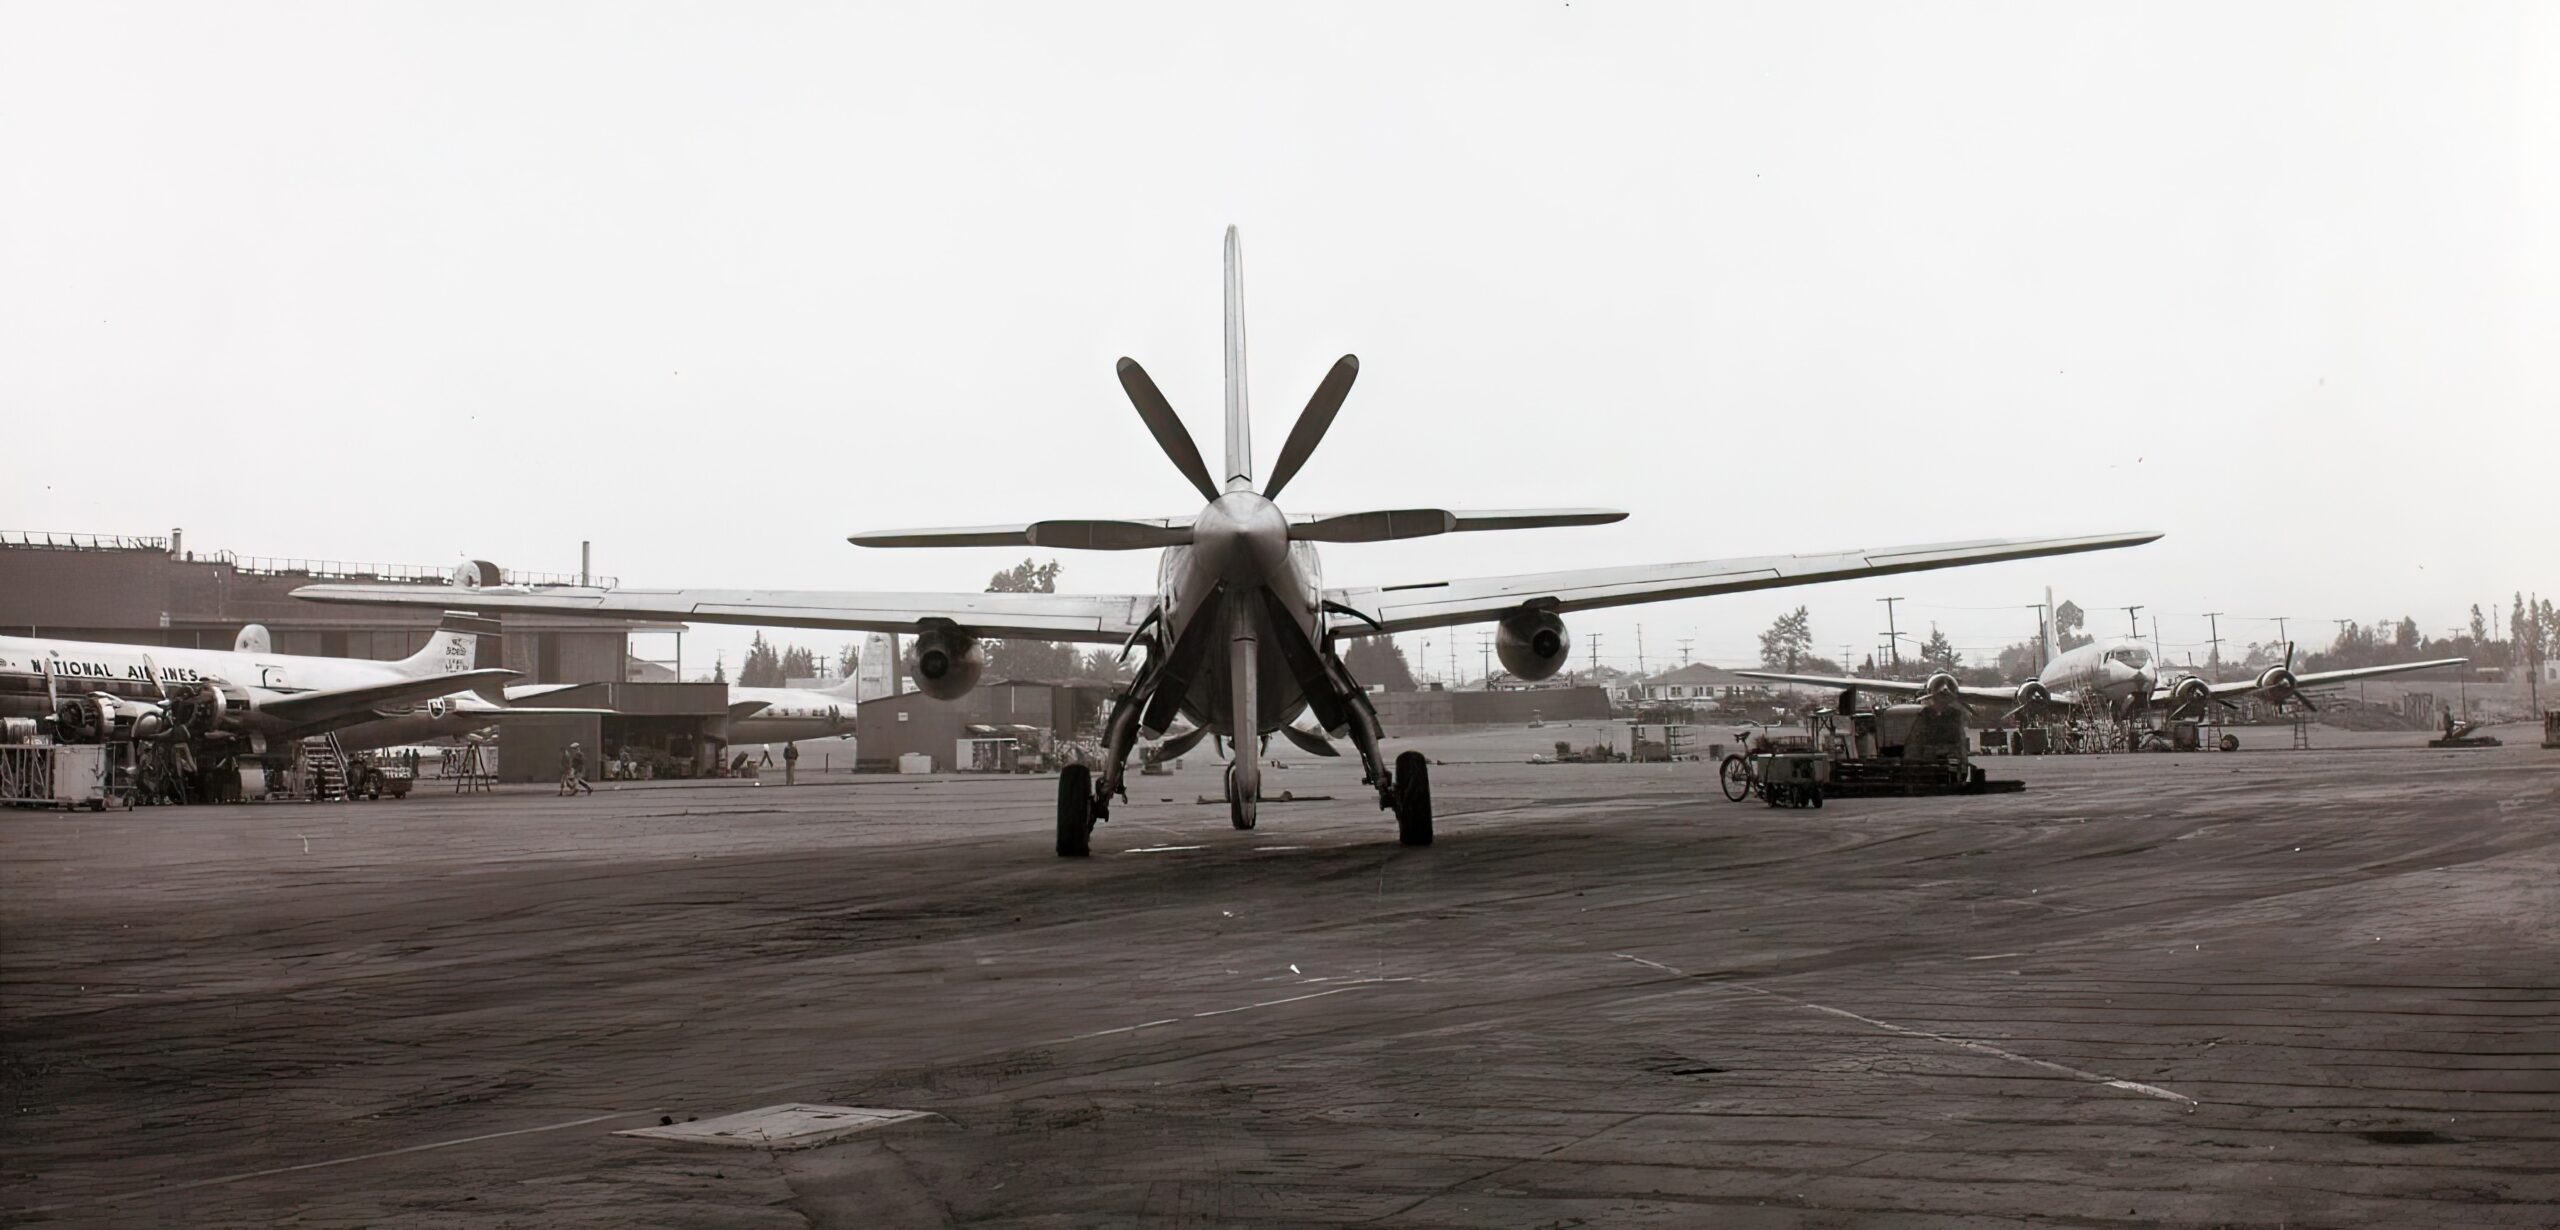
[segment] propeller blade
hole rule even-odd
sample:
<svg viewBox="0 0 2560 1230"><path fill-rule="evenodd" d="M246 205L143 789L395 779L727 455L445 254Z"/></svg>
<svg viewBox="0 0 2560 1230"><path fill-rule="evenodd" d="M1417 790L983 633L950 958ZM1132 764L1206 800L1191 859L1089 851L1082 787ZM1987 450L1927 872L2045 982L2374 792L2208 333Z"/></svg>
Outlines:
<svg viewBox="0 0 2560 1230"><path fill-rule="evenodd" d="M1125 391L1161 449L1206 500L1215 501L1220 494L1193 439L1167 400L1143 368L1133 359L1124 356L1118 361L1117 372Z"/></svg>
<svg viewBox="0 0 2560 1230"><path fill-rule="evenodd" d="M1313 394L1286 440L1263 493L1267 499L1277 499L1282 489L1315 451L1342 405L1358 373L1359 365L1356 355L1346 354L1336 361Z"/></svg>
<svg viewBox="0 0 2560 1230"><path fill-rule="evenodd" d="M2301 705L2306 712L2318 712L2317 707L2306 694L2296 690L2292 698Z"/></svg>
<svg viewBox="0 0 2560 1230"><path fill-rule="evenodd" d="M1287 725L1280 728L1279 732L1290 742L1312 755L1324 757L1339 757L1340 753L1322 733L1307 731L1295 725Z"/></svg>

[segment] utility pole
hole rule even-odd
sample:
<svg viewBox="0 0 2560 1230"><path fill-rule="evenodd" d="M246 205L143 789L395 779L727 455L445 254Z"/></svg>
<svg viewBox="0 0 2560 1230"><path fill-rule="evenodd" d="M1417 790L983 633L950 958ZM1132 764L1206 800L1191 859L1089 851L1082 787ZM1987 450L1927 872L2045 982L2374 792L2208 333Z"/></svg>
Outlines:
<svg viewBox="0 0 2560 1230"><path fill-rule="evenodd" d="M1643 626L1640 622L1636 627L1636 651L1638 664L1637 675L1640 680L1647 675L1643 636Z"/></svg>
<svg viewBox="0 0 2560 1230"><path fill-rule="evenodd" d="M2529 656L2526 665L2531 710L2538 715L2542 711L2538 688L2541 654L2538 652ZM2537 618L2541 608L2537 591L2529 597L2530 604L2525 613L2528 617ZM2533 644L2539 649L2542 638L2537 630Z"/></svg>
<svg viewBox="0 0 2560 1230"><path fill-rule="evenodd" d="M1680 648L1681 663L1684 667L1690 663L1691 657L1691 647L1695 638L1679 638L1677 642Z"/></svg>
<svg viewBox="0 0 2560 1230"><path fill-rule="evenodd" d="M1600 665L1599 648L1601 637L1601 633L1593 632L1588 635L1590 668L1593 674L1595 683L1600 682Z"/></svg>
<svg viewBox="0 0 2560 1230"><path fill-rule="evenodd" d="M1454 635L1450 635L1446 640L1449 680L1448 687L1454 690L1457 670L1455 654L1456 650Z"/></svg>
<svg viewBox="0 0 2560 1230"><path fill-rule="evenodd" d="M1485 690L1491 690L1490 653L1492 638L1491 633L1479 632L1480 649L1483 659L1483 676L1482 685Z"/></svg>
<svg viewBox="0 0 2560 1230"><path fill-rule="evenodd" d="M2133 639L2140 640L2140 635L2137 612L2145 606L2137 604L2127 606L2123 608L2128 612L2130 635Z"/></svg>
<svg viewBox="0 0 2560 1230"><path fill-rule="evenodd" d="M1903 599L1900 595L1878 599L1887 606L1888 622L1887 642L1892 663L1895 668L1899 667L1898 645L1899 637L1894 618L1894 604Z"/></svg>
<svg viewBox="0 0 2560 1230"><path fill-rule="evenodd" d="M2208 662L2208 669L2212 682L2219 682L2221 678L2221 665L2219 653L2218 617L2221 612L2205 612L2211 631L2210 642L2211 646Z"/></svg>

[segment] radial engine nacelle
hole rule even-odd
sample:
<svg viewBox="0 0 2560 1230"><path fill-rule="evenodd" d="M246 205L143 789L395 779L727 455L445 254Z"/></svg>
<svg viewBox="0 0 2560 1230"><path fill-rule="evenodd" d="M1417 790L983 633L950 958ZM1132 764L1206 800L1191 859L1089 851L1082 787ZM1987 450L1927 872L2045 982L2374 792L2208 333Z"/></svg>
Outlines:
<svg viewBox="0 0 2560 1230"><path fill-rule="evenodd" d="M920 691L938 700L956 700L974 688L982 676L986 663L986 656L982 641L959 629L937 629L923 633L917 638L911 676Z"/></svg>
<svg viewBox="0 0 2560 1230"><path fill-rule="evenodd" d="M1923 685L1923 694L1931 701L1937 703L1952 703L1960 698L1960 680L1950 672L1940 671L1930 675Z"/></svg>
<svg viewBox="0 0 2560 1230"><path fill-rule="evenodd" d="M2040 680L2028 680L2018 686L2016 702L2017 709L2022 709L2051 702L2051 692Z"/></svg>
<svg viewBox="0 0 2560 1230"><path fill-rule="evenodd" d="M1518 610L1504 618L1498 624L1495 641L1496 653L1506 670L1523 681L1535 682L1552 677L1561 669L1569 653L1570 640L1561 617L1544 609Z"/></svg>
<svg viewBox="0 0 2560 1230"><path fill-rule="evenodd" d="M2295 693L2298 687L2297 677L2288 667L2279 665L2267 668L2257 680L2257 690L2279 701Z"/></svg>
<svg viewBox="0 0 2560 1230"><path fill-rule="evenodd" d="M205 678L193 684L172 690L166 702L168 720L176 731L199 737L223 731L238 731L258 709L258 694L249 689L214 678Z"/></svg>
<svg viewBox="0 0 2560 1230"><path fill-rule="evenodd" d="M95 742L112 738L151 741L169 738L174 732L173 724L162 706L151 702L99 693L94 695L64 698L54 715L55 736L67 742Z"/></svg>
<svg viewBox="0 0 2560 1230"><path fill-rule="evenodd" d="M2182 713L2190 712L2207 704L2212 698L2212 686L2203 678L2193 675L2185 675L2173 682L2166 693L2169 712Z"/></svg>

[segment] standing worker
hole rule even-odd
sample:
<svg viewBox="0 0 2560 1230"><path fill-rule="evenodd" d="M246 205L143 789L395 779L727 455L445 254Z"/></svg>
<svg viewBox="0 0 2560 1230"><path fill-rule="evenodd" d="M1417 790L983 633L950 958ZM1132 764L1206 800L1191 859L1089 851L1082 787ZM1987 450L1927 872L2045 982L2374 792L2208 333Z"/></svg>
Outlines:
<svg viewBox="0 0 2560 1230"><path fill-rule="evenodd" d="M796 767L800 754L797 750L796 743L787 743L783 757L786 774L786 785L796 785Z"/></svg>
<svg viewBox="0 0 2560 1230"><path fill-rule="evenodd" d="M564 782L564 792L572 794L582 791L591 795L593 790L585 775L586 762L581 744L573 741L564 755L567 763L567 776Z"/></svg>

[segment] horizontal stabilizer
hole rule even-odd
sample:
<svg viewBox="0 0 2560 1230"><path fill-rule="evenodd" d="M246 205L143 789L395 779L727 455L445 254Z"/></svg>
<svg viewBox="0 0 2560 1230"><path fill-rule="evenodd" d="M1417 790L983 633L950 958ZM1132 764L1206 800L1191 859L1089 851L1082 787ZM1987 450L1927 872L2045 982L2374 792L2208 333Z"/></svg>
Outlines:
<svg viewBox="0 0 2560 1230"><path fill-rule="evenodd" d="M1192 540L1190 518L1155 518L1151 519L1057 519L1007 525L915 529L865 532L850 536L849 541L859 546L884 548L994 546L1033 546L1060 549L1107 550L1141 550L1186 545Z"/></svg>
<svg viewBox="0 0 2560 1230"><path fill-rule="evenodd" d="M1290 525L1290 537L1295 541L1346 543L1376 542L1433 536L1445 533L1600 525L1625 519L1626 512L1604 509L1549 509L1466 511L1438 509L1402 509L1324 515Z"/></svg>

